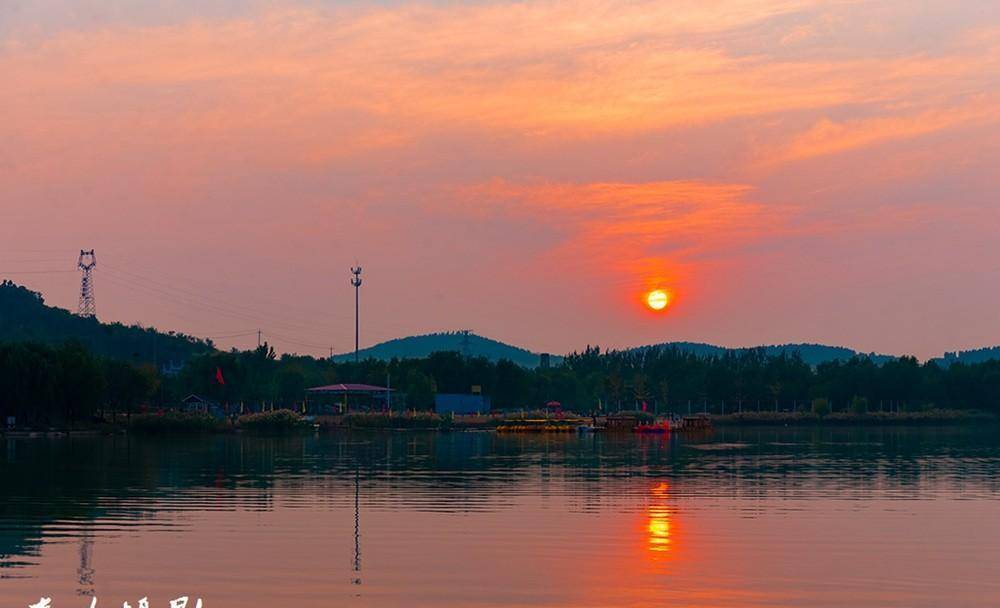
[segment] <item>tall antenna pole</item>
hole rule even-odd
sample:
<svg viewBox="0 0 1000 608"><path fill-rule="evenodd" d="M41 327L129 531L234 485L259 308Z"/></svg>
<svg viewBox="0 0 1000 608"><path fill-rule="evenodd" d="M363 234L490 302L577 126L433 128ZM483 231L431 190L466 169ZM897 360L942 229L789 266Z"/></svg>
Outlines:
<svg viewBox="0 0 1000 608"><path fill-rule="evenodd" d="M351 271L354 276L351 280L351 284L355 287L356 301L356 312L355 335L355 363L358 363L359 359L359 297L360 287L362 284L362 280L361 276L362 270L361 265L351 268Z"/></svg>
<svg viewBox="0 0 1000 608"><path fill-rule="evenodd" d="M93 286L92 270L96 267L96 257L93 249L88 251L81 249L78 261L78 268L82 271L81 286L78 308L78 316L88 318L92 318L96 316L96 310Z"/></svg>
<svg viewBox="0 0 1000 608"><path fill-rule="evenodd" d="M460 332L462 335L461 343L462 353L463 357L468 358L470 357L469 338L472 330L463 330Z"/></svg>

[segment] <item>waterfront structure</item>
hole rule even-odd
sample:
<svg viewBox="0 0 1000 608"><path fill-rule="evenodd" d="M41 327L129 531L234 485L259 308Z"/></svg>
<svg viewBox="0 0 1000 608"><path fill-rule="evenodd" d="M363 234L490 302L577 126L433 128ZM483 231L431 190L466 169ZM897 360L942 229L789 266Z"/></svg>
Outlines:
<svg viewBox="0 0 1000 608"><path fill-rule="evenodd" d="M437 394L435 397L435 411L439 414L481 414L488 413L491 409L490 397L479 394Z"/></svg>
<svg viewBox="0 0 1000 608"><path fill-rule="evenodd" d="M397 408L401 406L404 400L397 397L392 399L391 394L395 392L392 388L365 384L353 383L341 383L314 387L306 389L305 411L309 414L316 415L345 414L354 411L387 411L391 402Z"/></svg>

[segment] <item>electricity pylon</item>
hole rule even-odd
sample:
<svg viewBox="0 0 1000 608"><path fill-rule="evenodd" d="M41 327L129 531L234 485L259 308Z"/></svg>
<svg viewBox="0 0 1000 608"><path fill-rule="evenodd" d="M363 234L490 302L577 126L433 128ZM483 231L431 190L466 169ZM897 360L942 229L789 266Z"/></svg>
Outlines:
<svg viewBox="0 0 1000 608"><path fill-rule="evenodd" d="M81 286L78 308L78 316L90 318L96 316L96 311L92 273L93 270L96 266L96 257L93 249L88 251L81 250L78 260L78 268L82 271Z"/></svg>

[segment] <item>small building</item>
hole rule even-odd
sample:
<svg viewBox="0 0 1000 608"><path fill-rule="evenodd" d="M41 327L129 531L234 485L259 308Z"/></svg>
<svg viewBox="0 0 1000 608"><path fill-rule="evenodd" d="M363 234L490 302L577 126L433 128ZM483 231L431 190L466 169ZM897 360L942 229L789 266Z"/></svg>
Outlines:
<svg viewBox="0 0 1000 608"><path fill-rule="evenodd" d="M439 414L454 414L458 415L469 414L483 414L488 413L491 409L490 397L479 394L437 394L435 397L435 411Z"/></svg>
<svg viewBox="0 0 1000 608"><path fill-rule="evenodd" d="M394 389L372 385L362 384L343 383L314 387L306 389L305 411L311 415L326 415L343 414L353 411L371 412L376 411L388 411L393 408L399 409L403 404L401 399L396 399L394 404Z"/></svg>
<svg viewBox="0 0 1000 608"><path fill-rule="evenodd" d="M180 409L187 413L202 413L209 414L216 417L223 417L226 415L225 408L218 402L195 394L191 394L180 401Z"/></svg>
<svg viewBox="0 0 1000 608"><path fill-rule="evenodd" d="M604 422L604 429L608 431L630 431L639 425L639 420L635 415L621 414L615 415L606 415Z"/></svg>

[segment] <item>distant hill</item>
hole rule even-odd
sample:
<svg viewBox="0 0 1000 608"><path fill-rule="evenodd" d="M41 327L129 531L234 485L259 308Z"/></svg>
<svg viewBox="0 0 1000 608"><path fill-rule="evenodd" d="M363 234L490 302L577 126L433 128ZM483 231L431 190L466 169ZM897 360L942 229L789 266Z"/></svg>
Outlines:
<svg viewBox="0 0 1000 608"><path fill-rule="evenodd" d="M33 341L48 344L58 344L73 340L78 341L97 355L136 362L156 362L162 365L172 362L178 365L188 360L192 355L213 350L212 343L181 334L159 332L154 329L137 326L127 326L120 323L101 323L97 319L79 317L64 309L48 306L40 294L5 280L0 285L0 341Z"/></svg>
<svg viewBox="0 0 1000 608"><path fill-rule="evenodd" d="M473 334L468 334L468 344L464 343L465 335L461 332L449 332L407 337L391 340L359 351L360 357L387 360L393 358L423 358L432 353L446 351L465 352L466 347L470 356L482 356L494 361L505 358L525 367L536 367L539 362L539 355L528 350ZM813 344L786 344L759 347L772 356L797 353L806 363L814 366L825 362L837 360L848 360L855 356L867 356L877 363L883 363L896 357L871 353L861 353L850 348ZM749 348L730 348L696 342L670 342L636 347L628 350L639 350L657 347L678 349L702 357L721 356L730 351L737 352L749 350ZM353 359L353 352L334 356L334 361L349 361ZM552 357L552 363L557 364L562 357Z"/></svg>
<svg viewBox="0 0 1000 608"><path fill-rule="evenodd" d="M971 350L951 352L946 352L943 357L933 360L940 365L947 366L958 362L969 364L981 363L989 360L1000 359L1000 346L995 346Z"/></svg>
<svg viewBox="0 0 1000 608"><path fill-rule="evenodd" d="M471 333L455 332L443 332L390 340L359 351L360 359L371 358L382 360L413 358L423 358L435 352L453 351L467 354L473 357L484 357L492 361L507 359L524 367L534 368L538 366L540 358L539 354ZM334 361L352 361L354 356L353 352L334 356ZM562 358L553 356L552 364L556 364Z"/></svg>
<svg viewBox="0 0 1000 608"><path fill-rule="evenodd" d="M181 365L194 355L214 350L214 345L209 341L174 332L163 332L139 326L127 326L120 323L102 323L95 319L79 317L66 310L46 305L41 295L10 281L3 281L0 285L0 341L35 341L54 345L76 339L97 355L138 362ZM541 359L538 353L471 333L443 332L390 340L360 351L360 357L387 360L394 358L422 358L432 353L445 351L466 352L471 356L481 356L493 361L508 359L524 367L536 367ZM762 346L766 353L772 355L797 353L807 363L814 366L828 361L847 360L855 356L865 356L880 364L895 358L889 355L860 352L843 347L804 343ZM1000 358L1000 346L948 353L932 361L944 366L959 362L971 364ZM729 351L745 351L749 348L729 348L697 342L665 342L626 350L639 350L654 347L672 347L704 357L722 355ZM335 361L349 361L353 359L353 352L334 356ZM552 365L558 364L563 357L552 356Z"/></svg>
<svg viewBox="0 0 1000 608"><path fill-rule="evenodd" d="M770 356L798 354L806 364L814 366L827 362L838 360L848 360L856 356L865 356L880 364L896 357L872 353L863 353L844 347L802 343L798 344L771 345L756 347L762 349ZM669 342L661 344L639 347L633 350L655 347L668 348L676 348L685 352L689 352L702 357L719 356L731 351L736 352L751 350L750 348L728 348L709 344L688 342Z"/></svg>

